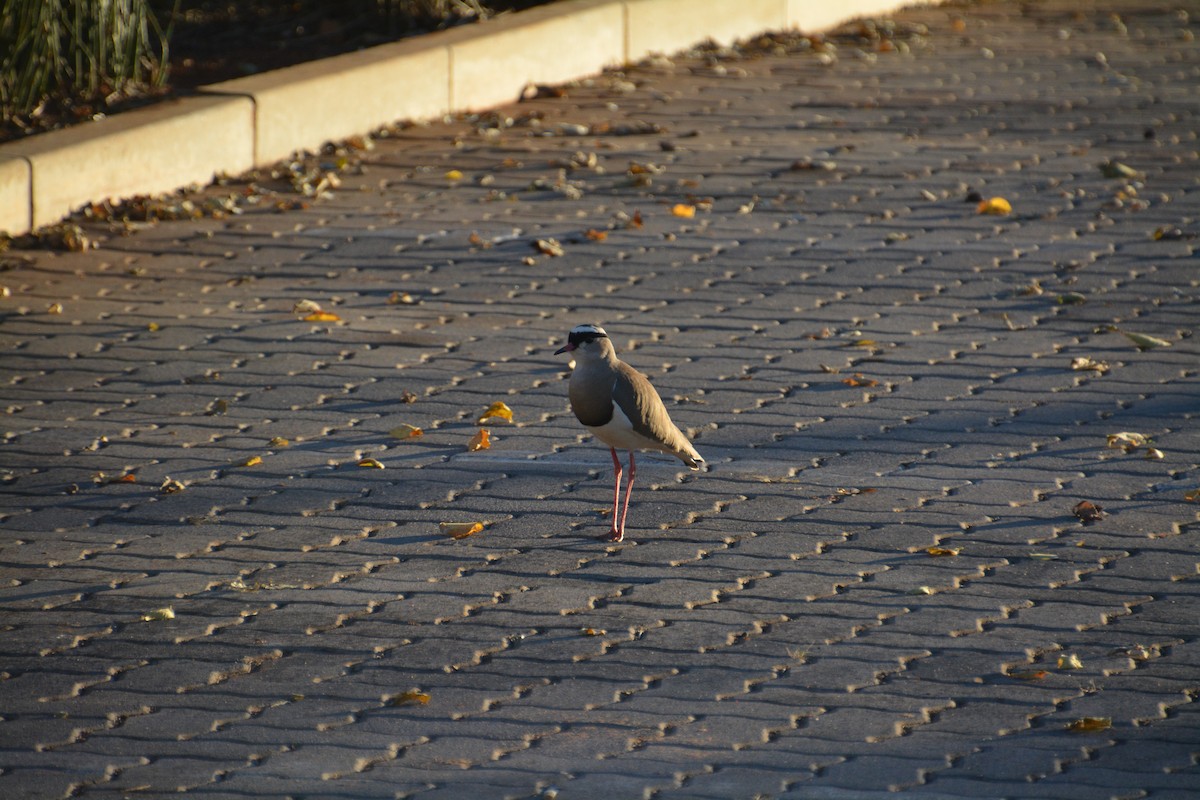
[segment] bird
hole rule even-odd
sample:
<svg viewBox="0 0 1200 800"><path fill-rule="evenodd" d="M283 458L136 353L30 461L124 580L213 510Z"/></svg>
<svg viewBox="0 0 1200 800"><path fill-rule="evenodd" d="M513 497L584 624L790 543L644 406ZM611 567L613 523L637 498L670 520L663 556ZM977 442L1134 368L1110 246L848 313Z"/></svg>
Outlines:
<svg viewBox="0 0 1200 800"><path fill-rule="evenodd" d="M673 455L694 471L705 461L681 430L673 423L659 395L647 377L619 359L610 338L603 328L592 324L580 324L569 332L567 343L554 354L572 353L575 357L575 365L570 378L568 391L571 409L578 420L599 440L609 446L614 466L614 498L611 530L603 539L612 542L623 541L629 501L636 473L635 450L651 450ZM628 451L628 472L623 505L619 504L622 470L618 449Z"/></svg>

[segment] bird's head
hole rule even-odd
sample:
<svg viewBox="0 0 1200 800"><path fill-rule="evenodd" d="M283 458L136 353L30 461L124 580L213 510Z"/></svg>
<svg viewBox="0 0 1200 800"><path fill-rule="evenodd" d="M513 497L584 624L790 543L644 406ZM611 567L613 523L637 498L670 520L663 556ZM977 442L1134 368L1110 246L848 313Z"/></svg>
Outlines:
<svg viewBox="0 0 1200 800"><path fill-rule="evenodd" d="M568 352L578 352L582 354L599 356L607 349L611 349L611 344L604 329L596 325L590 324L582 324L574 328L569 332L567 344L555 352L556 355Z"/></svg>

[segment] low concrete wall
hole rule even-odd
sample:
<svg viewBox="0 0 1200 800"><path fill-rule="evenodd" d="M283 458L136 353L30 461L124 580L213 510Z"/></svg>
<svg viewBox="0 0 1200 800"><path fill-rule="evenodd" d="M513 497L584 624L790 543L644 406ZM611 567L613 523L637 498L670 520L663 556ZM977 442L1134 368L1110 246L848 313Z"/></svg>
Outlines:
<svg viewBox="0 0 1200 800"><path fill-rule="evenodd" d="M14 236L60 220L88 202L165 192L191 184L207 184L218 173L235 174L285 158L294 152L369 131L395 120L435 118L451 111L486 109L515 100L526 85L562 83L658 52L671 53L709 38L724 43L770 30L799 29L816 33L854 17L891 11L908 3L896 0L608 0L569 0L475 24L205 87L203 96L165 102L97 121L0 145L0 230Z"/></svg>

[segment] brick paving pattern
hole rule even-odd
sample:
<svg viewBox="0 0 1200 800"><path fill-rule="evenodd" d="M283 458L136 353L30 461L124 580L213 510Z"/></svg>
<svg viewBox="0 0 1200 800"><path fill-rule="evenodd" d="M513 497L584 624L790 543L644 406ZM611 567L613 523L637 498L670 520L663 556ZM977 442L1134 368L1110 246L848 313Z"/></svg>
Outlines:
<svg viewBox="0 0 1200 800"><path fill-rule="evenodd" d="M398 131L378 142L332 197L302 210L153 225L80 254L8 253L1 330L5 422L0 495L0 793L3 797L650 798L1185 798L1200 792L1200 581L1197 577L1200 373L1196 342L1200 217L1200 4L1049 0L910 10L832 50L785 37L741 54L702 52L649 63L486 115ZM699 475L664 457L642 458L626 543L605 546L611 462L568 411L566 358L551 355L579 322L603 323L624 359L648 374L709 464ZM514 424L491 424L492 448L468 452L478 416L496 400L513 408ZM293 305L315 301L341 321L302 322ZM1119 431L1153 438L1129 452L1106 444ZM1102 506L1107 516L1087 524L1072 513L1081 500ZM1010 215L976 214L979 198L1009 200ZM483 522L484 530L456 540L441 522ZM1108 371L1072 369L1075 358L1107 362ZM390 436L402 424L423 428L419 439ZM534 242L554 238L564 254L539 253ZM1170 342L1139 349L1125 332Z"/></svg>

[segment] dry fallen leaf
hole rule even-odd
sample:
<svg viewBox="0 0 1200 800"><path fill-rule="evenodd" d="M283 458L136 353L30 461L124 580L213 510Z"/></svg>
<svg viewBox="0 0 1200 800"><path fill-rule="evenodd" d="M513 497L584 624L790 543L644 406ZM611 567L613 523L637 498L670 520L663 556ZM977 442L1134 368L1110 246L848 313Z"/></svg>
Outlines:
<svg viewBox="0 0 1200 800"><path fill-rule="evenodd" d="M484 525L479 522L443 522L438 525L443 533L455 539L461 539L471 536L484 530Z"/></svg>
<svg viewBox="0 0 1200 800"><path fill-rule="evenodd" d="M490 438L490 431L486 428L481 428L471 439L468 443L467 448L470 453L475 451L489 449L491 445Z"/></svg>
<svg viewBox="0 0 1200 800"><path fill-rule="evenodd" d="M1111 369L1107 362L1095 360L1089 357L1075 357L1071 363L1071 368L1076 371L1094 371L1101 375L1106 374Z"/></svg>
<svg viewBox="0 0 1200 800"><path fill-rule="evenodd" d="M119 483L136 483L136 475L133 473L127 473L115 478L109 479L104 482L108 484Z"/></svg>
<svg viewBox="0 0 1200 800"><path fill-rule="evenodd" d="M52 314L62 314L64 309L62 303L58 302L51 302L47 307L47 313Z"/></svg>
<svg viewBox="0 0 1200 800"><path fill-rule="evenodd" d="M1090 501L1084 500L1076 504L1073 509L1073 513L1082 523L1087 524L1100 520L1106 515L1102 507Z"/></svg>
<svg viewBox="0 0 1200 800"><path fill-rule="evenodd" d="M150 622L155 621L167 621L175 618L175 613L171 607L166 607L153 610L142 615L142 621Z"/></svg>
<svg viewBox="0 0 1200 800"><path fill-rule="evenodd" d="M684 204L680 203L672 207L672 214L675 216L685 218L693 218L696 212L696 208L694 205Z"/></svg>
<svg viewBox="0 0 1200 800"><path fill-rule="evenodd" d="M424 433L422 429L408 424L402 424L389 431L389 436L399 439L407 439L420 437Z"/></svg>
<svg viewBox="0 0 1200 800"><path fill-rule="evenodd" d="M1005 198L997 196L982 201L977 205L977 214L995 215L1002 216L1010 214L1012 210L1011 204Z"/></svg>
<svg viewBox="0 0 1200 800"><path fill-rule="evenodd" d="M589 627L581 628L581 634L589 637L602 636L606 634L606 629L598 629Z"/></svg>
<svg viewBox="0 0 1200 800"><path fill-rule="evenodd" d="M290 444L289 440L283 437L275 436L269 442L270 447L288 447Z"/></svg>
<svg viewBox="0 0 1200 800"><path fill-rule="evenodd" d="M161 494L174 494L184 491L185 487L184 484L177 480L167 477L161 485L159 490Z"/></svg>
<svg viewBox="0 0 1200 800"><path fill-rule="evenodd" d="M464 175L460 170L452 169L443 174L445 179L451 181L459 181L463 179Z"/></svg>
<svg viewBox="0 0 1200 800"><path fill-rule="evenodd" d="M321 306L313 300L302 299L296 302L293 308L293 313L298 314L308 314L321 311Z"/></svg>
<svg viewBox="0 0 1200 800"><path fill-rule="evenodd" d="M385 469L384 465L376 459L368 457L362 459L357 462L357 466L362 468Z"/></svg>
<svg viewBox="0 0 1200 800"><path fill-rule="evenodd" d="M387 303L391 305L397 305L401 304L408 305L416 304L416 299L412 297L412 295L407 292L396 290L391 293L388 298Z"/></svg>
<svg viewBox="0 0 1200 800"><path fill-rule="evenodd" d="M1141 174L1136 170L1121 162L1110 160L1106 160L1098 165L1101 172L1106 178L1131 179L1138 178Z"/></svg>
<svg viewBox="0 0 1200 800"><path fill-rule="evenodd" d="M1157 448L1149 447L1146 451L1144 458L1147 460L1163 460L1165 456L1164 452Z"/></svg>
<svg viewBox="0 0 1200 800"><path fill-rule="evenodd" d="M947 548L935 546L931 546L924 551L929 555L935 557L941 557L956 556L960 553L960 548Z"/></svg>
<svg viewBox="0 0 1200 800"><path fill-rule="evenodd" d="M565 252L560 243L556 240L552 238L546 239L539 239L535 241L533 245L540 253L553 257L563 256Z"/></svg>
<svg viewBox="0 0 1200 800"><path fill-rule="evenodd" d="M1065 727L1067 730L1074 733L1093 733L1106 731L1112 728L1112 722L1111 718L1105 717L1084 717L1073 721Z"/></svg>
<svg viewBox="0 0 1200 800"><path fill-rule="evenodd" d="M382 702L386 705L391 706L398 706L412 704L424 705L428 704L431 698L428 693L414 689L395 695L386 695L382 698Z"/></svg>
<svg viewBox="0 0 1200 800"><path fill-rule="evenodd" d="M504 422L511 423L513 420L513 412L503 401L498 401L491 404L489 407L477 421L479 425L495 422Z"/></svg>
<svg viewBox="0 0 1200 800"><path fill-rule="evenodd" d="M302 318L302 321L309 322L327 322L340 321L340 317L336 314L332 312L322 311L315 311Z"/></svg>
<svg viewBox="0 0 1200 800"><path fill-rule="evenodd" d="M584 234L587 239L593 241L603 241L607 238L608 234L606 231L595 229L587 229Z"/></svg>
<svg viewBox="0 0 1200 800"><path fill-rule="evenodd" d="M1184 496L1184 500L1190 502L1200 502L1200 489L1193 489L1185 492Z"/></svg>
<svg viewBox="0 0 1200 800"><path fill-rule="evenodd" d="M1057 659L1057 668L1060 670L1074 670L1083 668L1083 663L1077 654L1062 654Z"/></svg>
<svg viewBox="0 0 1200 800"><path fill-rule="evenodd" d="M1048 676L1049 672L1045 670L1033 669L1010 672L1008 676L1018 680L1029 681L1034 681L1041 680Z"/></svg>
<svg viewBox="0 0 1200 800"><path fill-rule="evenodd" d="M860 373L855 373L855 375L843 379L842 383L850 387L858 387L869 388L877 386L878 382L876 379L866 378Z"/></svg>
<svg viewBox="0 0 1200 800"><path fill-rule="evenodd" d="M1140 333L1117 329L1121 333L1135 345L1141 352L1159 347L1168 347L1172 346L1172 342L1160 338Z"/></svg>
<svg viewBox="0 0 1200 800"><path fill-rule="evenodd" d="M262 463L263 459L259 456L255 455L248 458L241 462L239 466L245 467L249 467L258 465Z"/></svg>
<svg viewBox="0 0 1200 800"><path fill-rule="evenodd" d="M1107 447L1111 449L1121 449L1128 453L1133 452L1139 448L1148 445L1150 439L1141 433L1133 432L1120 432L1107 435Z"/></svg>

